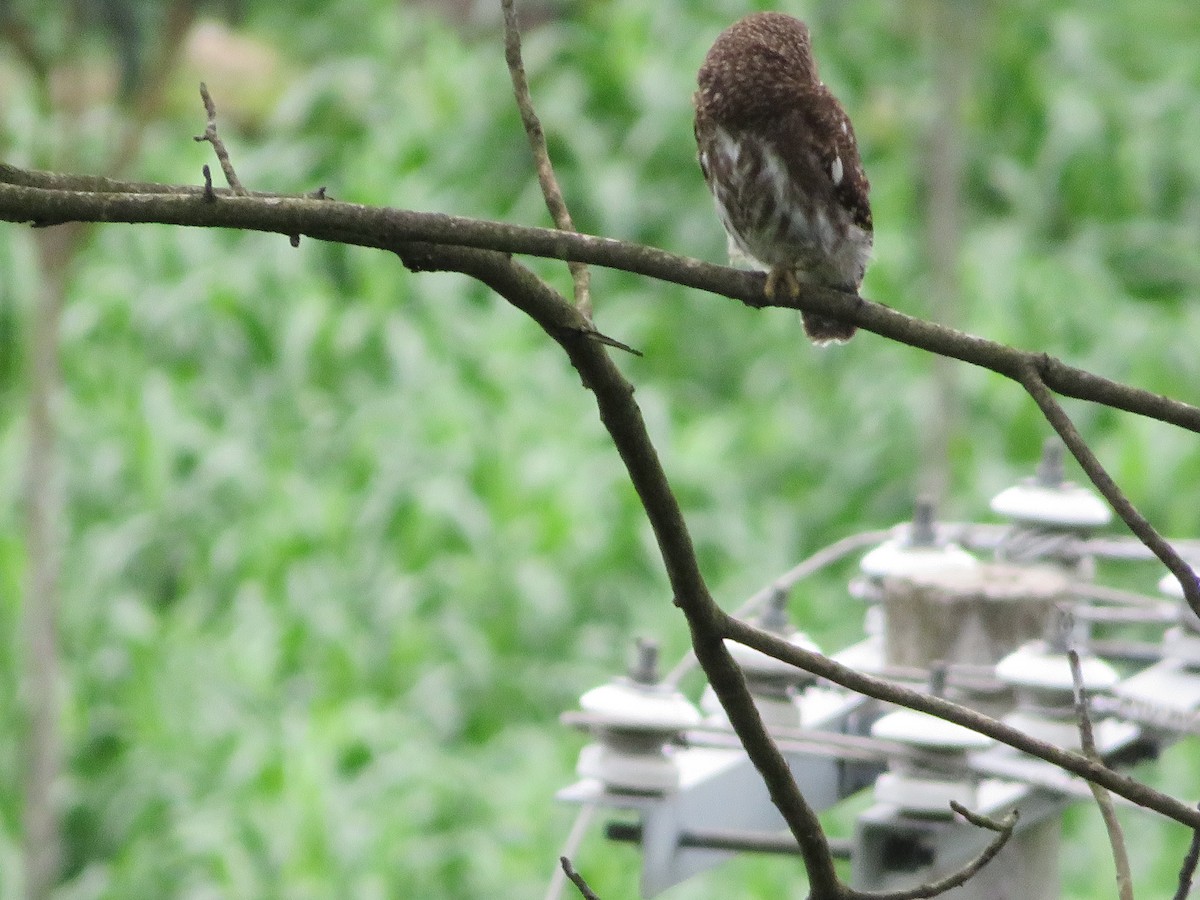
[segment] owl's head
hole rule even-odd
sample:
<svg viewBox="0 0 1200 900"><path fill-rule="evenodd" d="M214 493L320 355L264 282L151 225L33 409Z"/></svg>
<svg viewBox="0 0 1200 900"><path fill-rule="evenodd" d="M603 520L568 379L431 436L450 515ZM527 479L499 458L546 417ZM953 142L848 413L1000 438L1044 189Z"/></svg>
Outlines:
<svg viewBox="0 0 1200 900"><path fill-rule="evenodd" d="M808 27L800 20L782 13L764 12L750 15L733 24L720 34L710 49L700 70L698 79L701 97L718 119L753 118L779 106L780 102L819 83Z"/></svg>

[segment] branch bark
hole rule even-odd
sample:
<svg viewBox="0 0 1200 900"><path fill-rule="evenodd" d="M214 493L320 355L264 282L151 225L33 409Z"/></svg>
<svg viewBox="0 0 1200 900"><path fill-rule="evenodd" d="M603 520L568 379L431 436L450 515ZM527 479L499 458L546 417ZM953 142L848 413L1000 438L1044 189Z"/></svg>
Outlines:
<svg viewBox="0 0 1200 900"><path fill-rule="evenodd" d="M552 165L542 125L532 103L521 51L521 37L514 0L501 0L505 34L505 56L513 87L515 99L530 146L540 186L549 212L557 228L574 232L575 228ZM584 315L591 320L590 272L585 264L569 260L568 265L573 278L575 303Z"/></svg>

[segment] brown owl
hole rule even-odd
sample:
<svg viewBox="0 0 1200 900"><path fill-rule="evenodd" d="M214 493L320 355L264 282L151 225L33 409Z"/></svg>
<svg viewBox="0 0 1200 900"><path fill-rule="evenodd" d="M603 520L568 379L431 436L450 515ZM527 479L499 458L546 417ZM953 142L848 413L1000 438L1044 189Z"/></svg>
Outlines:
<svg viewBox="0 0 1200 900"><path fill-rule="evenodd" d="M744 256L768 272L766 294L773 298L782 286L793 298L799 295L801 281L857 293L873 243L873 226L868 197L869 184L860 160L853 128L841 105L819 79L805 23L785 14L766 12L747 16L720 33L700 68L695 103L695 133L701 167L730 240L731 256ZM806 312L802 314L806 333L817 345L851 338L856 326Z"/></svg>

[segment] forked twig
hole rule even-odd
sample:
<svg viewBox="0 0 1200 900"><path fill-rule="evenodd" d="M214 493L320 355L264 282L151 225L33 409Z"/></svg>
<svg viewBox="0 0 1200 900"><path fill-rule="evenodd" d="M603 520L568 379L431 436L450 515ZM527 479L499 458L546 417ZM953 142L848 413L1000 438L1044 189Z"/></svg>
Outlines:
<svg viewBox="0 0 1200 900"><path fill-rule="evenodd" d="M195 136L194 140L198 142L209 142L212 146L224 173L226 180L234 194L238 196L246 196L248 193L240 181L235 171L227 149L217 132L216 125L216 108L205 83L201 82L200 87L200 93L206 110L207 120L205 132L201 135ZM206 190L206 200L209 195Z"/></svg>
<svg viewBox="0 0 1200 900"><path fill-rule="evenodd" d="M847 889L845 896L850 900L919 900L935 897L964 884L995 858L1011 838L1019 818L1018 810L1013 810L1002 819L998 820L973 812L956 801L950 801L952 810L976 827L997 832L997 836L971 861L954 873L911 889L888 892L861 892Z"/></svg>

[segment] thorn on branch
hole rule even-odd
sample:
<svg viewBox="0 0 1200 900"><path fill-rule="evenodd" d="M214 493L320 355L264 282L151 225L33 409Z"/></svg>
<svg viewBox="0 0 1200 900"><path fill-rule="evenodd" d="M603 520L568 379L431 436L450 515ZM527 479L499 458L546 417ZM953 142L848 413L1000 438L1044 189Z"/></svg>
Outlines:
<svg viewBox="0 0 1200 900"><path fill-rule="evenodd" d="M570 860L567 856L561 856L560 863L564 873L571 882L576 886L584 900L599 900L599 897L592 890L585 880L574 868Z"/></svg>
<svg viewBox="0 0 1200 900"><path fill-rule="evenodd" d="M246 196L247 192L236 174L227 149L217 133L216 122L216 108L205 83L201 82L200 91L207 117L207 124L204 134L194 137L195 142L207 142L211 144L220 163L227 182L235 195L240 196Z"/></svg>
<svg viewBox="0 0 1200 900"><path fill-rule="evenodd" d="M217 196L213 188L211 170L208 164L202 165L202 171L205 183L203 197L204 201L211 203L217 201Z"/></svg>
<svg viewBox="0 0 1200 900"><path fill-rule="evenodd" d="M323 200L327 199L326 186L321 186L305 195L309 199ZM301 237L300 233L293 233L289 235L289 243L294 248L299 247Z"/></svg>
<svg viewBox="0 0 1200 900"><path fill-rule="evenodd" d="M640 358L644 356L642 352L631 346L604 334L594 328L582 328L577 331L587 338L601 344L621 350Z"/></svg>

